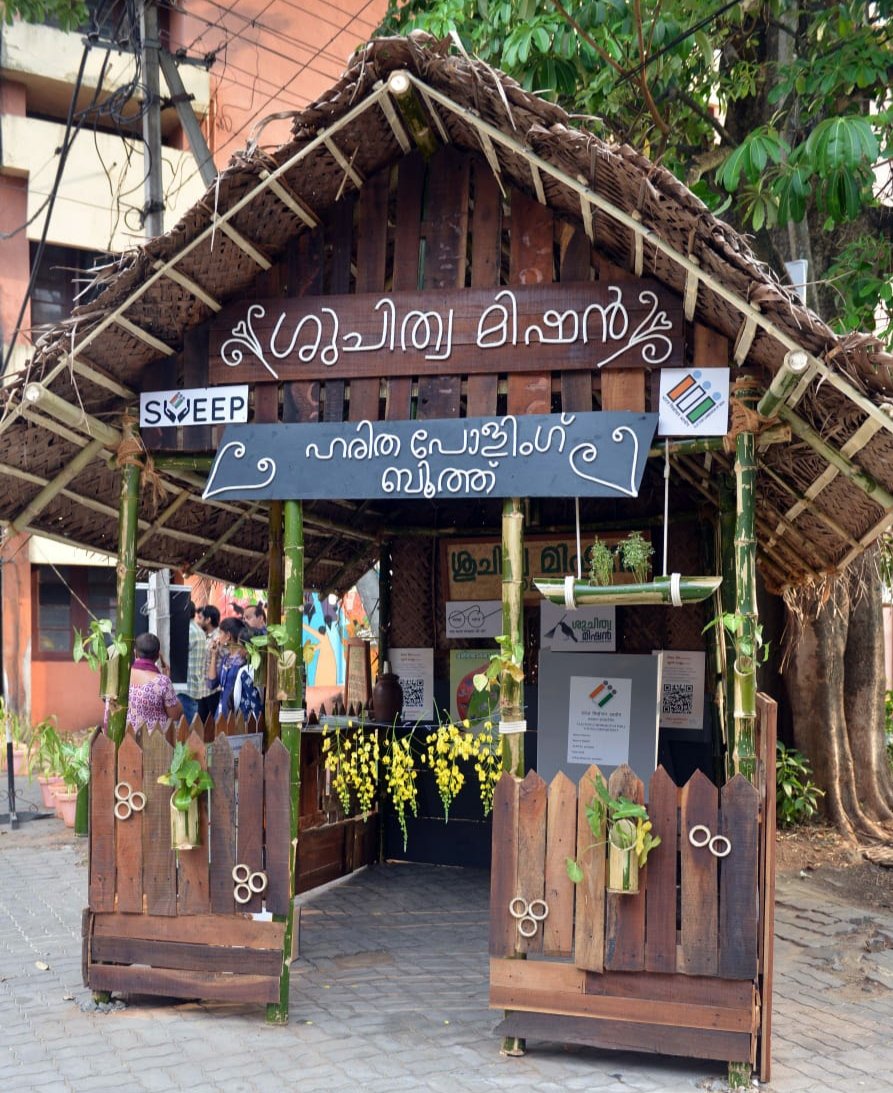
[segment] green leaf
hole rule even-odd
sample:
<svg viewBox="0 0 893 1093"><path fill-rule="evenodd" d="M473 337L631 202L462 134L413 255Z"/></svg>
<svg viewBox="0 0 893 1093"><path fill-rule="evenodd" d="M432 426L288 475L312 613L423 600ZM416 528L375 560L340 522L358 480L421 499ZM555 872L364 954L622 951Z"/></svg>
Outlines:
<svg viewBox="0 0 893 1093"><path fill-rule="evenodd" d="M579 883L584 879L584 874L582 869L575 859L568 857L566 860L566 868L569 879L575 884Z"/></svg>

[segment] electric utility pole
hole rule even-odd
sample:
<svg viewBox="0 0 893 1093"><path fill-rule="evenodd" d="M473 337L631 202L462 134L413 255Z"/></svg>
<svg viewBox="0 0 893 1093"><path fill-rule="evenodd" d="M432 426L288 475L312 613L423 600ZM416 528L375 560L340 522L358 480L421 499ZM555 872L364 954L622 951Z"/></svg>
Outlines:
<svg viewBox="0 0 893 1093"><path fill-rule="evenodd" d="M161 114L158 13L155 0L137 0L140 17L140 34L142 53L142 73L145 90L144 109L142 123L144 146L145 179L144 186L144 228L148 238L161 235L164 229L163 212Z"/></svg>

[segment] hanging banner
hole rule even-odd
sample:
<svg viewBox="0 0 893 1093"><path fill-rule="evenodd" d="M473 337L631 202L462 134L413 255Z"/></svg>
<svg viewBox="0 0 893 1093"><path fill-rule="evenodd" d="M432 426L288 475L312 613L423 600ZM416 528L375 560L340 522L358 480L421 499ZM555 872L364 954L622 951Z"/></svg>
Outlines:
<svg viewBox="0 0 893 1093"><path fill-rule="evenodd" d="M568 497L636 497L657 424L657 414L612 412L416 421L249 425L227 427L202 497L232 500L474 498L519 496Z"/></svg>
<svg viewBox="0 0 893 1093"><path fill-rule="evenodd" d="M609 365L630 368L678 366L682 363L683 327L680 299L654 281L631 279L614 283L599 281L489 289L440 290L256 300L227 306L211 323L209 357L211 383L241 381L260 382L431 374L437 371L465 374L509 370L513 372L602 368Z"/></svg>
<svg viewBox="0 0 893 1093"><path fill-rule="evenodd" d="M666 369L660 372L659 418L658 435L670 437L687 436L723 436L728 432L730 368L696 368L692 369Z"/></svg>

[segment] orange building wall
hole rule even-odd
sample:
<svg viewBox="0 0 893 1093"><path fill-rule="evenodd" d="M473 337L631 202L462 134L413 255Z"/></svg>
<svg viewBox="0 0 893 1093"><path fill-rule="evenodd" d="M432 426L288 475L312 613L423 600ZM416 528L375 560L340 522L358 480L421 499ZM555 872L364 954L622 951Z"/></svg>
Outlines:
<svg viewBox="0 0 893 1093"><path fill-rule="evenodd" d="M90 728L102 723L104 706L99 696L99 677L85 662L62 661L33 661L31 676L31 717L35 724L47 717L55 716L58 729L68 731Z"/></svg>
<svg viewBox="0 0 893 1093"><path fill-rule="evenodd" d="M24 297L30 273L29 243L26 231L19 231L8 239L3 236L20 228L27 220L28 179L2 172L0 176L0 294L0 345L7 344L16 324L21 303ZM26 104L24 85L0 78L0 114L25 116ZM27 308L23 320L23 329L30 327L30 308Z"/></svg>
<svg viewBox="0 0 893 1093"><path fill-rule="evenodd" d="M233 153L245 147L254 126L270 114L301 109L336 82L355 49L367 41L386 14L387 0L297 0L270 5L268 0L242 0L225 11L220 4L206 0L194 0L185 14L170 10L170 48L187 47L190 55L216 53L217 59L210 70L212 89L212 120L207 139L219 169L224 167ZM291 119L271 120L260 137L260 146L271 148L289 139Z"/></svg>

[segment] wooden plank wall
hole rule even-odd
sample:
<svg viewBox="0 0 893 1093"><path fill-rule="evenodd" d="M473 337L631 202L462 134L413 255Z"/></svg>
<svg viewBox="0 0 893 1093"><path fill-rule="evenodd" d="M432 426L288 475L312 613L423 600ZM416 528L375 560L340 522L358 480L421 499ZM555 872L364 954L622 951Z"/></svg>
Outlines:
<svg viewBox="0 0 893 1093"><path fill-rule="evenodd" d="M236 759L228 736L222 732L210 747L198 733L189 734L187 746L212 775L214 784L208 812L208 794L199 799L202 846L177 853L170 846L170 788L157 783L158 776L168 770L174 749L163 732L136 734L129 729L116 755L112 740L98 733L91 744L89 906L85 921L85 983L95 989L250 1002L277 1002L282 961L283 923L255 922L246 913L264 909L282 915L288 907L289 840L287 819L290 757L280 740L275 741L265 754L249 739ZM233 866L239 862L267 876L267 890L241 905L234 898ZM138 791L145 794L145 808L116 816L114 805ZM265 810L269 825L265 844Z"/></svg>
<svg viewBox="0 0 893 1093"><path fill-rule="evenodd" d="M576 787L561 773L548 786L532 771L521 782L506 773L498 783L494 803L490 954L495 957L533 956L566 957L572 953L575 966L593 972L644 972L753 981L758 971L758 923L754 893L758 891L759 794L742 776L736 776L719 791L699 771L679 790L660 766L649 786L649 815L663 845L653 851L641 875L638 895L606 894L604 884L605 835L593 836L585 813L599 769L592 766ZM517 897L525 904L545 898L549 913L535 936L523 938L508 905ZM617 768L607 781L612 794L644 801L643 784L626 765ZM728 857L718 858L707 847L694 847L687 836L696 824L728 839L732 848ZM575 856L584 868L584 881L576 888L567 880L565 859ZM676 847L681 852L681 917L677 923Z"/></svg>

